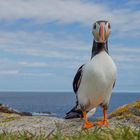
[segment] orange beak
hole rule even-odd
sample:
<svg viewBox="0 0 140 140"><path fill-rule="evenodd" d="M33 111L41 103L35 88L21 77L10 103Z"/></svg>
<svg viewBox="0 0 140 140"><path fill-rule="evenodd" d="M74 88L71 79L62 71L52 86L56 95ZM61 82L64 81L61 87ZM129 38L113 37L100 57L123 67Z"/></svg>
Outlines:
<svg viewBox="0 0 140 140"><path fill-rule="evenodd" d="M104 25L102 23L100 29L101 40L104 41L105 40L104 33L105 33L104 30Z"/></svg>

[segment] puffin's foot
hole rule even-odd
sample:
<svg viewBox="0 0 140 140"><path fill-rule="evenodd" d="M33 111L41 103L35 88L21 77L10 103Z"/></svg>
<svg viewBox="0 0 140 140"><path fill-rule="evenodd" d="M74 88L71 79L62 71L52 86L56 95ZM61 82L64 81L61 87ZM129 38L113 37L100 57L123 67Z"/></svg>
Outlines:
<svg viewBox="0 0 140 140"><path fill-rule="evenodd" d="M100 122L96 122L93 124L98 125L109 125L109 122L107 121L98 121Z"/></svg>
<svg viewBox="0 0 140 140"><path fill-rule="evenodd" d="M84 128L87 129L93 127L93 123L88 121L87 120L84 124Z"/></svg>

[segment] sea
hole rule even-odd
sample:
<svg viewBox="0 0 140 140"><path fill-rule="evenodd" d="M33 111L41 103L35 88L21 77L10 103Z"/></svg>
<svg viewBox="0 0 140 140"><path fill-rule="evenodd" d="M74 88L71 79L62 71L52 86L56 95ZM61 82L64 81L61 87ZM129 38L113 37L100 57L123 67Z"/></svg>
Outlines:
<svg viewBox="0 0 140 140"><path fill-rule="evenodd" d="M33 114L34 115L48 115L60 117L64 117L67 111L68 112L75 104L76 99L75 98L75 94L71 92L0 92L0 103L4 104L10 107L19 111L25 112L29 112ZM136 92L116 92L114 93L113 93L111 98L110 101L108 112L109 113L120 106L124 105L125 104L130 103L136 100L140 100L140 92L134 93ZM102 116L102 110L99 106L95 114L95 118L96 117Z"/></svg>

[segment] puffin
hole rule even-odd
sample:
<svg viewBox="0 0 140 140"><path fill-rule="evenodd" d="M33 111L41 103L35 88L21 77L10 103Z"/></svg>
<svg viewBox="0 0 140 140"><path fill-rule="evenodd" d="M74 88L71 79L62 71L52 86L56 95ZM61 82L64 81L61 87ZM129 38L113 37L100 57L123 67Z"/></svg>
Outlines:
<svg viewBox="0 0 140 140"><path fill-rule="evenodd" d="M73 89L76 95L76 105L68 112L67 112L65 117L66 119L75 118L84 118L84 128L90 128L94 126L95 125L108 125L109 123L107 120L107 112L110 100L111 94L112 96L112 91L115 85L116 78L117 72L117 68L114 62L109 53L108 46L108 39L111 32L111 26L109 21L101 20L100 21L96 21L93 25L92 33L94 37L93 42L91 57L91 59L81 66L79 68L74 78L73 83ZM88 114L94 114L98 106L100 106L103 110L103 116L104 114L103 120L98 122L94 122L94 123L88 120Z"/></svg>

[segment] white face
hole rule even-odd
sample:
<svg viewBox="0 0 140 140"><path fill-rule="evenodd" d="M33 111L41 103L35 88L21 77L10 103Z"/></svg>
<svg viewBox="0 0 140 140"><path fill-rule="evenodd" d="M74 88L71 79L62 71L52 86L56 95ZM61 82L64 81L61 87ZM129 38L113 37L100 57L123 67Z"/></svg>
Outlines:
<svg viewBox="0 0 140 140"><path fill-rule="evenodd" d="M109 22L107 21L96 21L93 26L93 30L92 31L94 38L95 41L101 43L105 43L108 39L109 35L111 32L111 27Z"/></svg>

